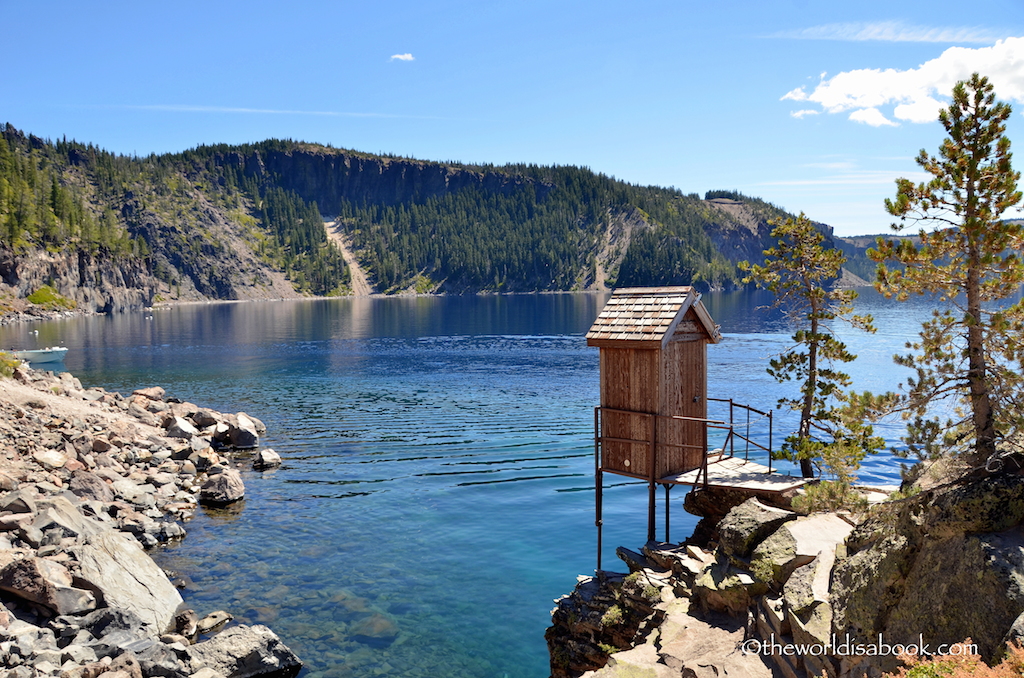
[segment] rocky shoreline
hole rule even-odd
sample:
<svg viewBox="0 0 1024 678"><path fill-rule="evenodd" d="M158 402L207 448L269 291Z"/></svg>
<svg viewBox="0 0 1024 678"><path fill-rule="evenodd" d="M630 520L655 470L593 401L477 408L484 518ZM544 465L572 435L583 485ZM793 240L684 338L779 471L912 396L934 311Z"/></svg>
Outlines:
<svg viewBox="0 0 1024 678"><path fill-rule="evenodd" d="M1024 456L1008 452L997 470L957 468L953 462L938 462L902 491L903 497L879 503L864 513L794 513L786 496L746 498L715 489L698 490L686 503L687 510L703 517L694 536L684 544L647 543L639 553L621 547L617 551L630 573L597 572L596 576L580 576L574 592L557 600L547 636L553 678L691 677L788 678L877 678L900 667L897 648L921 648L924 654L978 654L986 663L997 663L1009 642L1024 643Z"/></svg>
<svg viewBox="0 0 1024 678"><path fill-rule="evenodd" d="M199 503L221 506L242 500L245 490L237 466L244 463L265 469L281 463L274 450L258 449L263 423L245 413L223 414L167 397L161 387L141 389L127 397L98 388L86 389L69 373L58 374L16 367L12 378L0 379L0 666L9 678L56 676L63 678L234 678L293 676L303 667L301 661L264 625L229 625L232 615L220 610L201 616L187 607L171 581L144 550L186 536L182 523L193 515Z"/></svg>

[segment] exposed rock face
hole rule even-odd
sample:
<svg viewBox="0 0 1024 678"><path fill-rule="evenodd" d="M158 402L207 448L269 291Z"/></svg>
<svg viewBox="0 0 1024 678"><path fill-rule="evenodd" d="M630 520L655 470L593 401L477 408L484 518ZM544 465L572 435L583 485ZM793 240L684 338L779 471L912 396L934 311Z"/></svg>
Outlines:
<svg viewBox="0 0 1024 678"><path fill-rule="evenodd" d="M932 652L970 637L988 662L995 658L1009 639L1024 637L1024 473L970 474L945 484L928 477L925 490L912 498L876 505L854 529L840 514L819 514L775 523L774 531L760 528L777 518L752 502L733 508L713 531L723 538L714 554L689 546L649 543L642 555L619 549L636 577L659 582L662 606L678 603L676 596L685 596L692 608L718 612L746 622L747 642L830 647L833 653L779 654L770 657L777 671L789 678L806 675L846 678L875 677L898 666L897 657L878 646L927 644ZM703 669L680 659L699 654L701 638L683 636L669 641L665 621L652 641L636 637L633 650L605 657L597 650L608 648L579 619L601 619L613 603L621 606L620 617L644 613L627 598L585 592L588 578L567 601L560 601L547 635L554 675L577 676L604 660L606 667L586 676L701 675ZM725 667L722 652L710 675L741 673L746 669ZM570 610L575 627L564 619ZM623 575L603 574L606 581ZM850 648L869 648L859 654Z"/></svg>
<svg viewBox="0 0 1024 678"><path fill-rule="evenodd" d="M47 284L55 288L61 295L75 301L80 309L106 313L138 310L151 305L158 282L147 271L140 260L117 261L75 252L54 254L39 249L19 256L5 246L0 246L0 277L18 298L23 298Z"/></svg>
<svg viewBox="0 0 1024 678"><path fill-rule="evenodd" d="M1024 478L1014 473L983 478L965 478L952 485L931 490L895 504L858 526L847 543L848 555L836 565L832 595L836 629L842 629L861 639L883 634L888 642L909 642L924 633L925 641L955 643L971 636L985 659L991 660L1024 608ZM891 662L878 662L884 667L892 666Z"/></svg>

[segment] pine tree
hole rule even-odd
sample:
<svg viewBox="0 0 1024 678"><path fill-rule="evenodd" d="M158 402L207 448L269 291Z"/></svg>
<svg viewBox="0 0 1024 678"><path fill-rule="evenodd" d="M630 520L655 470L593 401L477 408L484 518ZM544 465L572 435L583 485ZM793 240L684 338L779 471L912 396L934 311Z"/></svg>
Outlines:
<svg viewBox="0 0 1024 678"><path fill-rule="evenodd" d="M976 463L995 455L998 438L1018 432L1024 424L1024 378L1024 302L1004 307L1024 281L1024 230L1020 224L1001 220L1002 213L1022 200L1017 184L1021 174L1011 167L1010 141L1005 135L1005 123L1012 113L1009 104L995 102L993 85L978 74L956 84L951 105L939 113L947 135L936 158L922 150L916 161L933 178L916 185L906 179L897 179L897 198L885 201L887 210L901 220L891 228L898 232L912 224L921 225L917 246L909 239L881 240L869 256L879 263L877 288L885 295L905 299L911 294L935 294L948 306L923 325L919 341L907 344L915 353L896 357L897 363L916 370L899 401L899 407L909 420L907 443L919 456L934 456L944 450L972 451ZM954 414L942 421L927 412L938 400L955 400Z"/></svg>
<svg viewBox="0 0 1024 678"><path fill-rule="evenodd" d="M876 450L883 444L858 417L848 417L840 403L847 401L843 390L851 384L849 375L835 368L836 363L849 363L856 358L833 333L834 321L841 320L865 331L874 332L871 316L854 316L852 304L857 295L856 291L835 289L832 285L846 259L840 250L823 248L824 235L802 213L798 218L772 222L774 228L771 234L778 244L764 252L764 265L739 264L739 269L750 272L745 282L752 282L776 294L773 306L783 309L796 328L791 349L770 361L768 372L780 383L795 381L800 385L799 397L780 399L779 404L800 412L797 432L786 439L782 451L784 457L800 461L802 476L813 477L813 460L824 460L841 482L851 468L856 468L865 454ZM833 454L833 448L842 449L842 454Z"/></svg>

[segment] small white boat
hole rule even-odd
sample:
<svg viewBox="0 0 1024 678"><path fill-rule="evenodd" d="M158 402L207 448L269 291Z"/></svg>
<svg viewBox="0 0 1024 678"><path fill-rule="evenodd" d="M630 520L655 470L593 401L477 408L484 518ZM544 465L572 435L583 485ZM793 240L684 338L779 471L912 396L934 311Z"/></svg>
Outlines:
<svg viewBox="0 0 1024 678"><path fill-rule="evenodd" d="M32 363L51 363L62 362L68 350L66 347L50 347L45 349L23 350L18 350L12 351L15 358Z"/></svg>

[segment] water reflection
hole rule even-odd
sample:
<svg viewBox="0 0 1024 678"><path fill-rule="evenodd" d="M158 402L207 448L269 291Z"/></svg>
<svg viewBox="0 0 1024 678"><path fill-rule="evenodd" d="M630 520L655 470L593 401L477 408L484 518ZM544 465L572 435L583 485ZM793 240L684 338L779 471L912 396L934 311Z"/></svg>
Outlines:
<svg viewBox="0 0 1024 678"><path fill-rule="evenodd" d="M271 474L244 473L248 496L240 515L202 511L188 527L189 537L160 553L161 563L194 579L186 599L202 613L225 608L247 623L272 620L272 626L309 664L309 678L350 675L459 676L546 676L547 658L543 637L551 602L594 565L592 421L598 398L597 350L586 347L583 336L607 298L607 294L338 299L184 306L154 313L68 320L39 326L41 338L71 347L66 366L87 384L125 391L160 383L173 395L225 411L250 410L269 426L264 443L281 453L286 464ZM726 338L708 350L710 395L735 399L765 410L787 391L763 371L768 359L790 345L782 314L758 309L771 301L764 292L704 295L704 300ZM879 335L842 334L860 358L851 368L858 388L891 389L898 377L889 357L917 332L925 306L900 306L866 293L860 305L878 318ZM646 491L624 481L605 488L606 544L637 547L646 533ZM866 464L863 476L893 482L899 470L881 457ZM695 519L673 509L673 532L677 537L692 529ZM25 327L2 327L0 346L25 337ZM784 437L787 413L779 413L776 442Z"/></svg>

